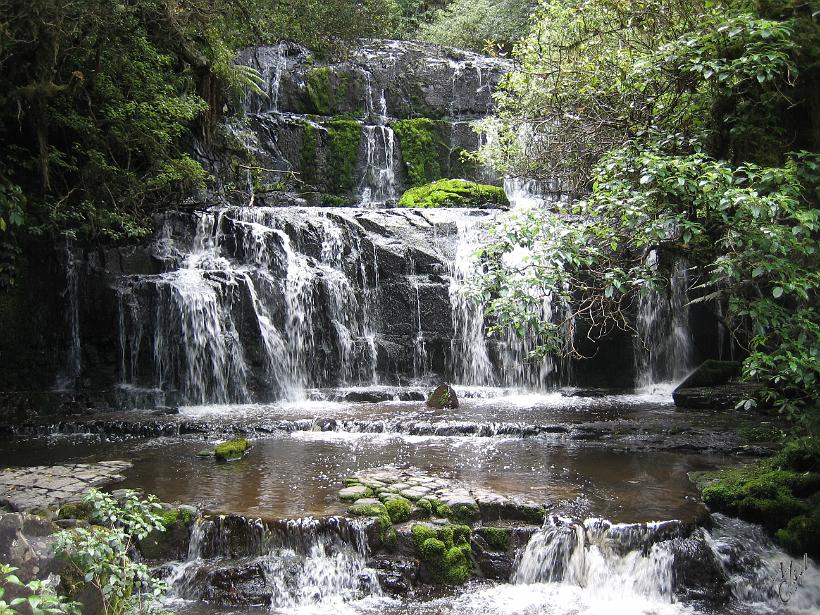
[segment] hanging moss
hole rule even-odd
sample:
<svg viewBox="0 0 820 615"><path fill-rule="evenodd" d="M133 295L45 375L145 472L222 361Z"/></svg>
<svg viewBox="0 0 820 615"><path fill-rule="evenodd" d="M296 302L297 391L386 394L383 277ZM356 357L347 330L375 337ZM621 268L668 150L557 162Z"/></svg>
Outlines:
<svg viewBox="0 0 820 615"><path fill-rule="evenodd" d="M331 115L334 104L334 93L331 87L331 72L329 67L320 67L311 69L307 72L306 79L307 94L311 102L313 112L322 115Z"/></svg>
<svg viewBox="0 0 820 615"><path fill-rule="evenodd" d="M316 175L317 161L318 131L313 124L305 122L303 126L302 146L300 168L300 178L306 186L315 186L317 178Z"/></svg>
<svg viewBox="0 0 820 615"><path fill-rule="evenodd" d="M325 124L328 134L329 159L327 173L327 190L332 194L340 195L350 192L356 185L356 172L361 136L361 125L354 120L336 119Z"/></svg>
<svg viewBox="0 0 820 615"><path fill-rule="evenodd" d="M398 140L408 180L410 186L419 186L443 178L446 167L447 147L441 135L443 123L426 118L417 118L397 121L391 125Z"/></svg>
<svg viewBox="0 0 820 615"><path fill-rule="evenodd" d="M399 205L403 207L420 207L424 208L455 207L503 208L508 206L509 202L502 188L495 186L481 184L459 179L437 181L423 186L408 189L401 197Z"/></svg>

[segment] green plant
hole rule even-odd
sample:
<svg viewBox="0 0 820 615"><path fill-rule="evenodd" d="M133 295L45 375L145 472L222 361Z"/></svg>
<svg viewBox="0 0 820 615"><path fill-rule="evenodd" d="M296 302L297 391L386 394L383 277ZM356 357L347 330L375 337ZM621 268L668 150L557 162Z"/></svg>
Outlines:
<svg viewBox="0 0 820 615"><path fill-rule="evenodd" d="M73 615L79 613L78 605L57 594L49 582L40 580L34 580L27 583L22 582L14 573L17 569L12 566L0 564L0 615ZM7 601L5 595L8 587L13 587L20 596L11 599Z"/></svg>
<svg viewBox="0 0 820 615"><path fill-rule="evenodd" d="M130 554L136 542L145 538L152 531L164 531L161 506L153 495L143 499L134 491L126 491L120 501L108 494L91 489L82 501L92 508L90 519L95 525L65 530L56 534L56 552L65 560L68 567L66 578L72 596L90 586L100 597L105 615L119 615L125 613L146 613L155 610L156 601L165 593L165 583L152 577L147 565L133 561Z"/></svg>

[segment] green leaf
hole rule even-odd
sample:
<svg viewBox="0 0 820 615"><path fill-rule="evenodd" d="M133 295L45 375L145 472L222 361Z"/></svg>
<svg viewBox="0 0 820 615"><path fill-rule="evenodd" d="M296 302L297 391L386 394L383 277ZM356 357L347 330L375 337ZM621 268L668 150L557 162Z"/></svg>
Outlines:
<svg viewBox="0 0 820 615"><path fill-rule="evenodd" d="M774 298L779 298L783 295L784 291L785 290L781 287L778 286L773 288L772 293L772 294Z"/></svg>

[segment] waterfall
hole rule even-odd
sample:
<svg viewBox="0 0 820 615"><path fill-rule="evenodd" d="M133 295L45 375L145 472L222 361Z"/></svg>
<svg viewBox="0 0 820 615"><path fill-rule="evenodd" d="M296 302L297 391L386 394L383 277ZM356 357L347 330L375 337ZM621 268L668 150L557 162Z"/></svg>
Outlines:
<svg viewBox="0 0 820 615"><path fill-rule="evenodd" d="M462 384L481 385L490 385L495 383L494 367L490 359L485 332L483 306L475 303L465 294L464 283L474 274L477 264L476 253L483 237L482 220L469 218L456 220L457 235L454 258L449 263L450 284L449 292L454 332L451 342L451 370L455 382Z"/></svg>
<svg viewBox="0 0 820 615"><path fill-rule="evenodd" d="M65 259L66 285L62 295L67 305L67 325L69 342L64 366L55 383L55 389L60 390L74 389L82 371L82 351L79 322L78 270L71 244L67 243L64 251Z"/></svg>
<svg viewBox="0 0 820 615"><path fill-rule="evenodd" d="M306 388L323 384L352 385L374 384L377 378L374 303L379 292L375 256L364 242L362 229L355 220L317 209L308 218L285 208L226 208L198 214L191 248L167 229L160 231L157 249L175 262L170 271L157 275L124 276L117 287L121 382L125 385L178 391L185 403L233 403L258 398L299 398Z"/></svg>
<svg viewBox="0 0 820 615"><path fill-rule="evenodd" d="M689 285L687 265L685 259L679 258L673 262L670 273L668 294L653 289L639 299L637 314L636 369L638 387L643 388L666 382L676 383L682 380L692 367L693 347L689 325L688 289ZM653 250L648 257L650 267L657 271L660 264L657 252Z"/></svg>
<svg viewBox="0 0 820 615"><path fill-rule="evenodd" d="M362 207L383 207L396 201L395 140L394 131L388 125L388 109L384 90L382 88L377 105L374 97L371 73L366 72L366 92L365 101L367 118L375 118L376 125L364 125L365 161L364 171L359 186L359 202Z"/></svg>
<svg viewBox="0 0 820 615"><path fill-rule="evenodd" d="M362 207L381 207L396 201L395 150L395 136L393 131L389 126L381 125L364 126L364 141L366 150L365 169L359 188L360 189L359 202Z"/></svg>
<svg viewBox="0 0 820 615"><path fill-rule="evenodd" d="M174 564L167 580L169 587L168 600L214 600L218 602L233 602L241 596L251 604L261 602L269 605L272 612L285 613L301 608L318 607L330 610L341 607L347 602L369 596L380 596L381 591L375 571L367 567L366 562L369 554L366 535L367 521L336 518L319 519L307 518L267 522L235 516L198 519L193 527L186 560ZM250 588L244 592L236 590L244 582L248 582Z"/></svg>
<svg viewBox="0 0 820 615"><path fill-rule="evenodd" d="M653 541L653 523L642 526L620 526L598 519L589 519L582 523L552 516L541 530L534 534L517 561L512 581L516 584L557 583L580 587L597 598L609 599L618 602L636 597L643 597L668 603L674 601L673 586L673 554L668 540Z"/></svg>

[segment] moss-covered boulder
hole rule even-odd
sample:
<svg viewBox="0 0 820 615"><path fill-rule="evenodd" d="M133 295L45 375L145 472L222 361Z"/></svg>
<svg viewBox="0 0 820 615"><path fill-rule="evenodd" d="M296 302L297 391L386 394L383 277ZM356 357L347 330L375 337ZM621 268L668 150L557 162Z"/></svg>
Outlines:
<svg viewBox="0 0 820 615"><path fill-rule="evenodd" d="M430 393L426 402L427 407L438 409L455 409L459 407L459 404L457 396L453 388L447 384L443 384L438 386L435 390Z"/></svg>
<svg viewBox="0 0 820 615"><path fill-rule="evenodd" d="M425 524L415 524L411 531L417 555L422 564L422 576L428 581L434 584L457 585L462 584L468 580L473 572L472 550L470 544L470 527L461 525L449 525L442 527L437 527Z"/></svg>
<svg viewBox="0 0 820 615"><path fill-rule="evenodd" d="M250 443L247 439L241 438L236 438L222 443L216 446L214 450L214 455L217 460L226 461L230 461L242 459L246 455L250 449Z"/></svg>
<svg viewBox="0 0 820 615"><path fill-rule="evenodd" d="M408 189L402 196L398 204L403 207L422 208L460 207L469 208L506 208L510 205L508 199L503 189L497 186L481 184L461 179L444 179L428 184Z"/></svg>
<svg viewBox="0 0 820 615"><path fill-rule="evenodd" d="M155 561L162 561L183 558L187 553L190 528L196 517L196 511L189 507L168 508L161 513L161 522L164 530L153 530L143 539L139 543L139 550L144 558Z"/></svg>
<svg viewBox="0 0 820 615"><path fill-rule="evenodd" d="M385 506L389 515L391 522L395 524L406 521L411 518L412 506L410 500L400 496L398 497L390 498L385 502Z"/></svg>
<svg viewBox="0 0 820 615"><path fill-rule="evenodd" d="M820 518L820 449L816 439L803 439L789 444L775 456L757 463L713 472L694 472L689 475L701 490L704 502L714 511L721 512L763 525L791 553L798 556L807 553L815 557L820 556L820 542L818 538L817 522Z"/></svg>

